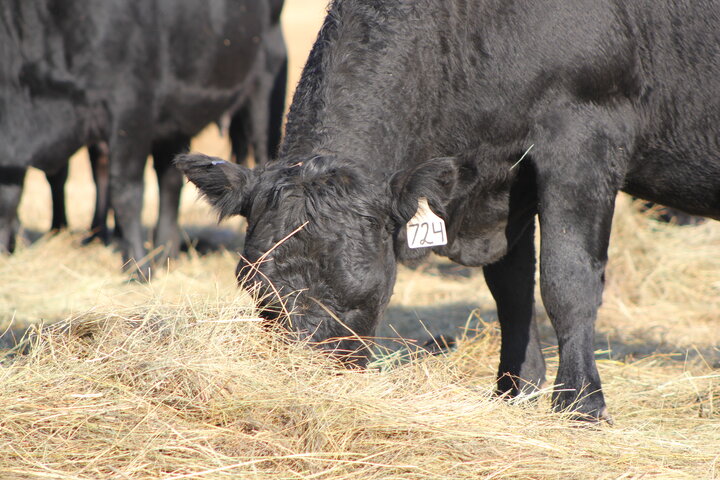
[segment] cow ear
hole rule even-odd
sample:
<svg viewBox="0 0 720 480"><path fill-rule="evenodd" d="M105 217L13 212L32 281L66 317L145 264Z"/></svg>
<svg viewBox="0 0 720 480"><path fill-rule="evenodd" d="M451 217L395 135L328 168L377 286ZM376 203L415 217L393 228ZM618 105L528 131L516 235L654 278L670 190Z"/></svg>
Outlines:
<svg viewBox="0 0 720 480"><path fill-rule="evenodd" d="M418 202L421 197L427 198L432 210L441 217L446 218L446 209L452 200L467 195L479 179L477 163L458 157L441 157L422 162L405 171L400 172L394 176L391 182L392 196L394 203L393 213L398 223L404 225L411 219L418 209Z"/></svg>
<svg viewBox="0 0 720 480"><path fill-rule="evenodd" d="M219 213L221 219L234 215L248 216L250 204L249 194L255 183L256 176L253 171L246 167L228 162L221 159L200 154L181 154L176 157L174 163L201 192Z"/></svg>

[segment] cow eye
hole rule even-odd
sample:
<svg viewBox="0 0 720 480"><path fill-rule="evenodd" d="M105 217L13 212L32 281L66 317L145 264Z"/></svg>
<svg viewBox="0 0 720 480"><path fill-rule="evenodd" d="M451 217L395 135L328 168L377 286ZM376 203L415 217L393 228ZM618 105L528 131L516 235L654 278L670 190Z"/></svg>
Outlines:
<svg viewBox="0 0 720 480"><path fill-rule="evenodd" d="M382 223L377 219L373 217L367 217L368 224L369 224L371 228L375 229L379 229L378 230L382 228Z"/></svg>

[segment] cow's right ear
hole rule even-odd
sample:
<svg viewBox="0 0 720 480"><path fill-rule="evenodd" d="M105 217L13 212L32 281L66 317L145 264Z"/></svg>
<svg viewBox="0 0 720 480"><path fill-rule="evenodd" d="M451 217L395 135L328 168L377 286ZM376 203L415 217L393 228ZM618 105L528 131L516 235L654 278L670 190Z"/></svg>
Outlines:
<svg viewBox="0 0 720 480"><path fill-rule="evenodd" d="M220 219L234 215L248 216L250 203L249 195L254 185L256 177L253 171L246 167L228 162L216 157L211 157L200 154L181 154L176 157L174 163L201 192L219 213Z"/></svg>
<svg viewBox="0 0 720 480"><path fill-rule="evenodd" d="M435 213L446 219L446 208L452 200L466 195L478 181L479 175L476 162L457 157L444 157L433 159L423 162L395 175L391 182L392 196L394 200L394 214L398 222L403 225L411 219L418 209L418 202L421 197L427 198L430 205Z"/></svg>

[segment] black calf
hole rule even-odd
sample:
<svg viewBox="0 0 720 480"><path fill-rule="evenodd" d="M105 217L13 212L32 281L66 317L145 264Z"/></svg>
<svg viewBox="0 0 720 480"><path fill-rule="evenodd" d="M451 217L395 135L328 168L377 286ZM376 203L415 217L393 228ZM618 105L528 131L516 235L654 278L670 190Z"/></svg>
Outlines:
<svg viewBox="0 0 720 480"><path fill-rule="evenodd" d="M589 418L608 418L594 357L594 324L601 301L614 201L619 190L699 215L720 218L720 147L717 133L720 120L720 17L707 13L720 11L716 0L565 1L417 0L379 1L335 0L308 61L290 109L285 140L278 161L255 172L195 154L178 158L178 165L224 215L244 215L249 220L244 257L254 265L246 279L290 295L291 327L320 342L339 336L332 347L363 350L355 338L372 335L392 292L396 262L422 258L431 250L467 266L483 266L497 305L503 334L498 389L515 394L534 389L544 379L544 367L533 316L535 259L532 225L537 214L540 225L540 284L543 301L558 337L560 361L553 401L556 409L570 408ZM406 227L423 197L447 225L447 244L417 249L408 248ZM522 154L533 146L528 156L518 164Z"/></svg>

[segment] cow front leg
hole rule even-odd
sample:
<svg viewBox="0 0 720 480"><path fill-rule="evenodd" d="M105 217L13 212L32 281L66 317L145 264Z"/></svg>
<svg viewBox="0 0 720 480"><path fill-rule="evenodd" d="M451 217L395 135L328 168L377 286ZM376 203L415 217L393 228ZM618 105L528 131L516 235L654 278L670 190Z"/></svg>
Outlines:
<svg viewBox="0 0 720 480"><path fill-rule="evenodd" d="M143 175L147 158L150 152L149 127L141 128L121 128L117 129L110 143L110 199L115 215L116 226L120 227L122 231L122 236L120 240L124 269L131 272L141 280L149 280L151 272L144 245L141 218L144 190ZM130 124L135 127L141 126L136 117L136 121Z"/></svg>
<svg viewBox="0 0 720 480"><path fill-rule="evenodd" d="M96 191L95 206L93 217L91 224L91 234L83 240L83 244L88 244L98 238L106 245L109 245L111 239L110 232L108 228L107 220L110 209L110 191L109 182L110 178L109 165L109 150L106 142L98 142L87 147L89 159ZM122 238L121 230L116 219L115 232L116 238Z"/></svg>
<svg viewBox="0 0 720 480"><path fill-rule="evenodd" d="M270 79L266 78L267 74L263 72L258 80L258 84L254 95L248 99L250 130L250 137L253 150L254 161L257 166L267 163L268 159L268 138L270 98Z"/></svg>
<svg viewBox="0 0 720 480"><path fill-rule="evenodd" d="M603 418L607 416L601 384L594 357L594 326L603 290L605 259L601 254L588 252L583 244L585 236L571 231L571 227L551 214L548 207L541 222L542 234L540 281L543 301L556 333L558 341L560 361L553 396L553 405L556 410L572 409L591 418ZM607 212L600 215L606 219L610 216Z"/></svg>
<svg viewBox="0 0 720 480"><path fill-rule="evenodd" d="M157 224L154 234L154 241L155 247L162 247L161 251L155 261L161 265L166 262L168 258L174 258L178 255L180 246L180 234L178 222L178 215L181 191L183 183L182 173L172 164L174 157L179 153L188 151L190 144L190 138L183 135L160 142L156 142L153 146L153 162L157 175L159 191L159 208Z"/></svg>
<svg viewBox="0 0 720 480"><path fill-rule="evenodd" d="M232 114L228 131L231 144L232 154L236 163L245 166L249 166L249 159L248 159L250 140L252 136L251 127L250 100L247 98L244 104Z"/></svg>
<svg viewBox="0 0 720 480"><path fill-rule="evenodd" d="M559 347L559 364L553 400L555 410L572 409L581 419L609 419L594 356L595 323L603 292L605 267L615 198L625 172L632 129L624 121L632 115L623 116L621 112L604 111L599 109L591 112L566 112L548 117L547 129L540 132L533 158L537 171L538 205L541 232L540 279L542 299L556 333Z"/></svg>
<svg viewBox="0 0 720 480"><path fill-rule="evenodd" d="M284 51L284 57L281 63L280 69L275 76L270 96L269 115L267 151L269 160L277 158L282 138L283 124L287 88L288 64L287 53ZM284 39L282 48L284 49Z"/></svg>
<svg viewBox="0 0 720 480"><path fill-rule="evenodd" d="M542 355L534 312L535 259L534 236L535 225L532 219L515 244L502 259L495 263L484 267L485 280L496 302L498 317L501 328L501 349L497 383L498 393L514 396L535 391L545 382L545 363Z"/></svg>

